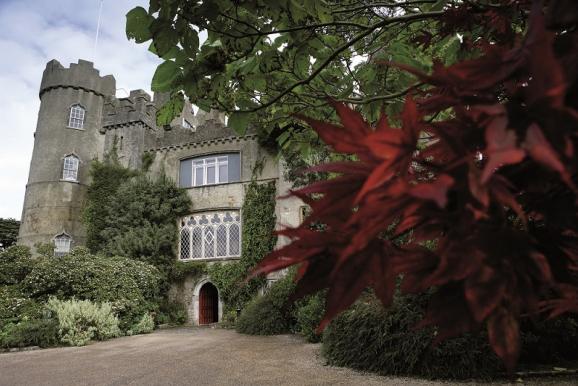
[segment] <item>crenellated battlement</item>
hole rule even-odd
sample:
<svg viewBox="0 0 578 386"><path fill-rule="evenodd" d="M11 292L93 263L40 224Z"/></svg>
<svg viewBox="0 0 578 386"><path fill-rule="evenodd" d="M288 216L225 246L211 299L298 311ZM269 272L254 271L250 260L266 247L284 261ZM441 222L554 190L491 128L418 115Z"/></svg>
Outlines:
<svg viewBox="0 0 578 386"><path fill-rule="evenodd" d="M124 125L136 122L141 122L151 129L156 129L156 113L157 109L151 99L151 96L143 90L132 90L127 98L116 98L110 99L104 104L103 129L105 131L114 126Z"/></svg>
<svg viewBox="0 0 578 386"><path fill-rule="evenodd" d="M81 89L88 92L92 92L98 95L106 97L115 95L116 87L116 81L113 75L100 76L99 70L94 68L93 63L85 60L79 60L78 63L71 63L69 68L64 67L58 60L52 60L48 62L44 71L40 88L40 98L47 91L57 88L68 88Z"/></svg>

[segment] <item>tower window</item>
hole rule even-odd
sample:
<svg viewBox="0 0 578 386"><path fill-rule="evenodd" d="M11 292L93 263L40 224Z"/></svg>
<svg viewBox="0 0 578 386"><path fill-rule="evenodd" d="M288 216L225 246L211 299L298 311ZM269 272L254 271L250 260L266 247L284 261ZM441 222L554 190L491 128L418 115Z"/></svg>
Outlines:
<svg viewBox="0 0 578 386"><path fill-rule="evenodd" d="M54 246L55 244L54 255L57 256L61 256L66 254L70 252L71 242L72 244L72 239L68 234L64 233L63 233L59 235L57 235L54 239Z"/></svg>
<svg viewBox="0 0 578 386"><path fill-rule="evenodd" d="M64 158L62 179L68 181L77 181L79 165L79 159L73 155L69 155Z"/></svg>
<svg viewBox="0 0 578 386"><path fill-rule="evenodd" d="M85 110L81 105L77 104L70 106L70 111L69 118L68 127L78 129L83 129L84 120L85 116Z"/></svg>

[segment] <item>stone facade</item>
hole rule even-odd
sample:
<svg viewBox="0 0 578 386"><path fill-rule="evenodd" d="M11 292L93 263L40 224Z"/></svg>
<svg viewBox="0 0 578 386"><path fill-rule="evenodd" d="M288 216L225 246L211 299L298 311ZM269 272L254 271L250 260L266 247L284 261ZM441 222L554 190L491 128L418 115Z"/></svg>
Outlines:
<svg viewBox="0 0 578 386"><path fill-rule="evenodd" d="M225 154L239 154L240 166L239 178L234 182L207 184L203 186L187 187L187 192L193 203L191 214L219 210L240 210L243 204L246 189L253 176L254 167L259 163L261 172L253 178L260 182L275 181L278 195L285 195L291 184L283 179L283 163L259 145L256 135L250 130L243 136L238 135L224 124L224 116L216 111L194 113L190 105L186 104L181 115L168 126L160 127L156 125L156 111L166 100L166 95L155 95L154 99L143 90L133 90L127 98L116 98L115 78L110 75L102 77L91 62L82 60L66 69L57 60L47 63L40 89L41 103L34 140L34 147L25 197L18 243L33 248L36 243L49 243L60 237L70 238L72 246L84 245L86 236L81 217L86 198L87 187L90 182L89 167L92 160L101 159L115 147L122 165L135 169L142 169L144 159L149 159L148 172L152 177L163 173L177 182L182 180L182 161L197 157L207 157ZM170 292L174 299L185 303L189 311L189 322L199 323L199 298L202 287L210 279L206 278L188 279ZM302 203L294 198L277 202L276 214L280 225L296 225L300 220L299 213ZM71 128L72 106L80 106L84 111L83 128ZM77 174L75 178L66 177L65 157L78 159ZM206 261L227 260L222 258L206 259ZM219 319L223 307L219 301Z"/></svg>

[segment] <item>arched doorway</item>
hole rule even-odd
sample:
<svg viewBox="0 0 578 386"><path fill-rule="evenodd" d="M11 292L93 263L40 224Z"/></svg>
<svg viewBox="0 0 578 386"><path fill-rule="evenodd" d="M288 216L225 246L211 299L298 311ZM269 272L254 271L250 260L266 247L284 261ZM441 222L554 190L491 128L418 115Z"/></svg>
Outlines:
<svg viewBox="0 0 578 386"><path fill-rule="evenodd" d="M212 283L208 282L201 287L199 294L199 324L202 325L207 324L214 323L218 322L218 313L219 309L218 294L218 290Z"/></svg>

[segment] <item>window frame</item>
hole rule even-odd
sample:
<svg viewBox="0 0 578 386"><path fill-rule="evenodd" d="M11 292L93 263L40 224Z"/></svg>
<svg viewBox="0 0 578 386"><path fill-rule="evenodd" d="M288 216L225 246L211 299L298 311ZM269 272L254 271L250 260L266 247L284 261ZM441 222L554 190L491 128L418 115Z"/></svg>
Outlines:
<svg viewBox="0 0 578 386"><path fill-rule="evenodd" d="M73 129L80 130L84 130L84 125L86 117L86 108L79 103L69 106L67 127Z"/></svg>
<svg viewBox="0 0 578 386"><path fill-rule="evenodd" d="M71 236L64 231L53 238L54 250L54 256L62 256L70 253L73 240ZM67 241L63 244L59 243L60 240L64 240Z"/></svg>
<svg viewBox="0 0 578 386"><path fill-rule="evenodd" d="M192 174L191 187L195 188L196 187L206 186L229 183L229 175L228 171L229 161L229 154L221 155L215 154L210 156L194 158L193 157L191 169ZM220 166L227 166L227 177L225 181L220 181ZM210 183L208 181L208 169L212 167L214 168L214 182ZM202 183L197 185L197 177L198 169L202 169ZM226 161L219 160L226 157ZM210 163L207 161L214 161Z"/></svg>
<svg viewBox="0 0 578 386"><path fill-rule="evenodd" d="M197 261L218 260L239 259L241 255L242 237L242 218L240 209L224 209L222 210L212 210L194 213L181 219L179 227L178 252L177 261ZM225 239L224 254L219 242L219 229L225 229ZM231 244L231 230L236 226L236 244ZM195 234L200 235L198 242L194 244ZM225 221L226 216L230 215L232 220ZM219 218L220 222L213 222L215 216ZM212 251L207 251L208 244L211 245ZM187 236L188 240L183 240L183 235ZM212 236L208 239L207 237L208 233ZM206 223L201 222L205 219ZM186 247L186 251L182 249Z"/></svg>
<svg viewBox="0 0 578 386"><path fill-rule="evenodd" d="M62 181L78 182L78 176L80 164L80 158L74 154L68 154L63 158L61 178ZM67 168L67 164L70 159L76 161L72 163L73 168Z"/></svg>

